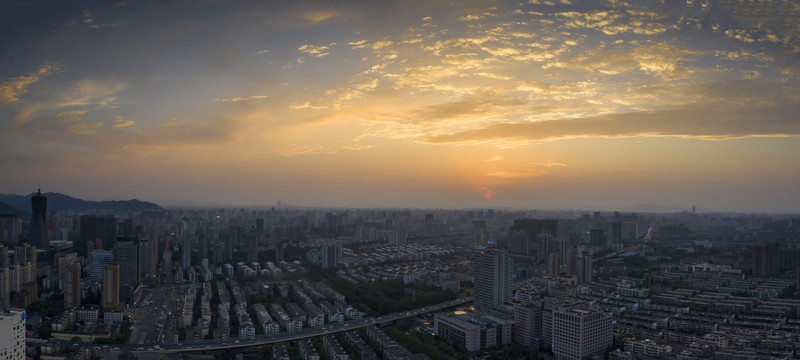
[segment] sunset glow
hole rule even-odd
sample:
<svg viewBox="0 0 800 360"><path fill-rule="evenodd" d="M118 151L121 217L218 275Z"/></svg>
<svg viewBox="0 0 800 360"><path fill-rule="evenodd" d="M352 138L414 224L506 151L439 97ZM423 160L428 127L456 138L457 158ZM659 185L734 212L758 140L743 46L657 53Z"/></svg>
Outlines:
<svg viewBox="0 0 800 360"><path fill-rule="evenodd" d="M609 208L648 203L690 210L800 211L800 70L799 5L793 2L683 1L532 1L524 2L224 2L107 2L85 7L71 2L20 2L0 5L3 33L0 49L0 192L26 194L38 187L88 199L137 198L167 205L217 204L248 205L286 203L307 206Z"/></svg>

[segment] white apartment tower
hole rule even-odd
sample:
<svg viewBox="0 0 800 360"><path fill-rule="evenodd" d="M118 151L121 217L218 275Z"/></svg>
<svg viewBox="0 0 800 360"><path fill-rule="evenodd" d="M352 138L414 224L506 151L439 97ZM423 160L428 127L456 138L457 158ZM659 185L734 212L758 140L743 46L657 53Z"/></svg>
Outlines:
<svg viewBox="0 0 800 360"><path fill-rule="evenodd" d="M604 351L612 345L613 339L612 319L610 314L599 311L586 309L561 307L552 310L552 345L553 353L556 359L580 360L588 356L602 355Z"/></svg>
<svg viewBox="0 0 800 360"><path fill-rule="evenodd" d="M473 258L474 292L475 305L478 310L485 312L490 312L495 308L511 301L513 288L512 280L513 270L513 263L511 258L507 256L506 250L488 250L487 252L477 255Z"/></svg>
<svg viewBox="0 0 800 360"><path fill-rule="evenodd" d="M24 359L26 342L25 313L25 309L8 309L10 310L0 312L0 360L11 360Z"/></svg>

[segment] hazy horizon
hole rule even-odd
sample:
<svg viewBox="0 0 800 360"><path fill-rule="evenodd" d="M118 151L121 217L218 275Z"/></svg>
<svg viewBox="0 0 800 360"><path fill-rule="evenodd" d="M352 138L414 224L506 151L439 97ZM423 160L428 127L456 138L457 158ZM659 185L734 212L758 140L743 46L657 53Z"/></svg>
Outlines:
<svg viewBox="0 0 800 360"><path fill-rule="evenodd" d="M8 34L0 42L0 193L28 194L37 187L85 199L138 199L163 204L229 204L233 206L282 202L304 206L370 208L448 208L613 209L649 203L671 208L743 212L800 213L800 117L800 8L793 3L765 6L745 2L532 0L528 1L394 2L126 2L83 4L49 1L6 2L0 5L0 23Z"/></svg>

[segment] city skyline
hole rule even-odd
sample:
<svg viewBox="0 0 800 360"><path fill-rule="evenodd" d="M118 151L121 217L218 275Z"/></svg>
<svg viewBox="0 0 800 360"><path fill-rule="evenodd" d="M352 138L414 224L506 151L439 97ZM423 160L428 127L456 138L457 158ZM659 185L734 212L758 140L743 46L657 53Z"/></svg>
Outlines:
<svg viewBox="0 0 800 360"><path fill-rule="evenodd" d="M289 204L305 206L350 207L609 209L644 204L723 211L800 212L800 167L792 156L800 152L800 40L796 35L800 6L788 3L758 4L704 1L632 2L531 1L525 2L399 2L207 3L173 2L162 4L124 2L86 5L46 1L0 4L3 32L14 35L0 38L0 161L2 193L30 194L37 186L89 200L136 198L168 206Z"/></svg>

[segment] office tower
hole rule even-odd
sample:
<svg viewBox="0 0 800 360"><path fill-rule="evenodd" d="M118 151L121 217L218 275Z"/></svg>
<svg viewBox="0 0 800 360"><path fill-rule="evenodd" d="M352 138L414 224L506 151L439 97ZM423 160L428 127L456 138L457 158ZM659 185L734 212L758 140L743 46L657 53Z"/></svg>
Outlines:
<svg viewBox="0 0 800 360"><path fill-rule="evenodd" d="M94 250L89 253L89 259L88 272L89 278L93 281L97 282L102 283L104 274L103 271L105 265L114 264L114 259L112 251L102 250Z"/></svg>
<svg viewBox="0 0 800 360"><path fill-rule="evenodd" d="M638 222L625 222L621 224L622 228L622 241L635 241L638 237Z"/></svg>
<svg viewBox="0 0 800 360"><path fill-rule="evenodd" d="M284 245L282 240L278 240L276 243L276 249L275 247L276 253L276 265L278 265L282 262L284 261L283 252L284 254Z"/></svg>
<svg viewBox="0 0 800 360"><path fill-rule="evenodd" d="M777 243L773 242L766 243L755 244L753 248L753 276L772 276L777 274L779 270L779 256Z"/></svg>
<svg viewBox="0 0 800 360"><path fill-rule="evenodd" d="M213 263L216 264L223 264L224 262L224 257L225 247L224 245L219 243L215 243L212 247L213 257Z"/></svg>
<svg viewBox="0 0 800 360"><path fill-rule="evenodd" d="M158 261L157 256L157 250L152 242L148 239L140 239L139 244L139 267L140 277L149 276L157 276L157 265Z"/></svg>
<svg viewBox="0 0 800 360"><path fill-rule="evenodd" d="M232 257L232 251L234 242L234 238L233 234L228 235L230 236L225 237L224 246L222 256L223 262L231 261Z"/></svg>
<svg viewBox="0 0 800 360"><path fill-rule="evenodd" d="M548 260L548 257L552 250L552 242L553 238L548 234L541 234L537 236L537 262L544 262Z"/></svg>
<svg viewBox="0 0 800 360"><path fill-rule="evenodd" d="M119 221L118 227L119 235L123 237L132 237L136 234L134 234L133 220L131 219L126 219L120 222Z"/></svg>
<svg viewBox="0 0 800 360"><path fill-rule="evenodd" d="M593 356L602 355L605 350L612 346L613 337L612 320L611 314L589 309L569 308L562 307L553 310L552 315L553 326L552 345L553 353L556 359L570 359L579 360Z"/></svg>
<svg viewBox="0 0 800 360"><path fill-rule="evenodd" d="M117 307L120 303L120 266L116 264L108 264L103 266L102 296L102 300L101 304L104 309L112 309Z"/></svg>
<svg viewBox="0 0 800 360"><path fill-rule="evenodd" d="M205 234L200 234L198 238L198 259L202 260L203 259L208 259L207 255L208 253L208 243Z"/></svg>
<svg viewBox="0 0 800 360"><path fill-rule="evenodd" d="M555 278L560 276L561 270L561 255L560 251L553 251L548 258L548 274L551 278Z"/></svg>
<svg viewBox="0 0 800 360"><path fill-rule="evenodd" d="M622 243L622 223L618 222L613 222L609 224L609 236L608 243L611 247Z"/></svg>
<svg viewBox="0 0 800 360"><path fill-rule="evenodd" d="M528 347L534 347L537 340L541 338L542 330L542 312L541 303L537 301L535 302L521 303L514 306L514 317L513 332L514 342L520 345Z"/></svg>
<svg viewBox="0 0 800 360"><path fill-rule="evenodd" d="M592 283L592 258L590 254L583 252L578 258L577 263L578 267L578 271L577 275L579 284L587 284Z"/></svg>
<svg viewBox="0 0 800 360"><path fill-rule="evenodd" d="M93 249L98 249L109 250L113 248L116 241L117 233L117 220L112 216L82 215L80 219L80 236L78 243L74 244L74 249L79 256L87 256L90 247Z"/></svg>
<svg viewBox="0 0 800 360"><path fill-rule="evenodd" d="M230 228L230 234L231 242L233 246L238 246L242 240L243 232L243 228L240 226L235 225L231 225Z"/></svg>
<svg viewBox="0 0 800 360"><path fill-rule="evenodd" d="M191 236L185 234L182 242L181 253L181 266L185 269L191 266Z"/></svg>
<svg viewBox="0 0 800 360"><path fill-rule="evenodd" d="M45 249L49 247L49 238L47 229L46 218L47 198L42 194L40 188L38 191L31 199L32 211L32 217L30 225L30 231L29 242L34 245L40 248Z"/></svg>
<svg viewBox="0 0 800 360"><path fill-rule="evenodd" d="M607 246L606 238L603 229L590 229L590 245L599 248L603 248Z"/></svg>
<svg viewBox="0 0 800 360"><path fill-rule="evenodd" d="M118 242L115 246L113 251L114 264L120 265L120 287L126 289L134 289L138 284L139 279L138 274L138 247L132 242Z"/></svg>
<svg viewBox="0 0 800 360"><path fill-rule="evenodd" d="M265 234L265 219L263 218L257 218L256 221L256 234L260 236Z"/></svg>
<svg viewBox="0 0 800 360"><path fill-rule="evenodd" d="M20 233L21 233L21 219L17 215L13 214L0 214L0 243L9 246L14 246L18 245Z"/></svg>
<svg viewBox="0 0 800 360"><path fill-rule="evenodd" d="M24 309L12 309L0 311L0 353L3 359L26 359L26 314Z"/></svg>
<svg viewBox="0 0 800 360"><path fill-rule="evenodd" d="M76 308L80 308L81 304L81 268L80 264L76 262L67 266L63 287L64 287L64 309Z"/></svg>
<svg viewBox="0 0 800 360"><path fill-rule="evenodd" d="M249 238L249 242L248 263L250 263L257 262L258 248L258 237L252 234Z"/></svg>
<svg viewBox="0 0 800 360"><path fill-rule="evenodd" d="M566 275L569 277L578 275L578 257L579 253L577 247L573 247L567 252L566 261Z"/></svg>
<svg viewBox="0 0 800 360"><path fill-rule="evenodd" d="M48 215L46 220L48 236L50 240L60 240L59 227L59 217L57 213L52 213Z"/></svg>
<svg viewBox="0 0 800 360"><path fill-rule="evenodd" d="M342 246L337 244L332 244L328 245L323 245L321 249L322 257L322 268L335 268L338 266L338 262L341 258L342 254Z"/></svg>
<svg viewBox="0 0 800 360"><path fill-rule="evenodd" d="M485 312L490 312L495 308L511 301L513 288L512 280L513 270L513 261L507 254L505 250L492 250L484 253L475 255L472 261L474 281L474 300L476 309Z"/></svg>

